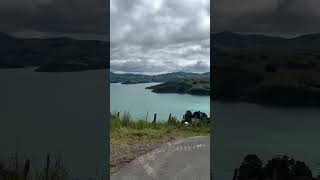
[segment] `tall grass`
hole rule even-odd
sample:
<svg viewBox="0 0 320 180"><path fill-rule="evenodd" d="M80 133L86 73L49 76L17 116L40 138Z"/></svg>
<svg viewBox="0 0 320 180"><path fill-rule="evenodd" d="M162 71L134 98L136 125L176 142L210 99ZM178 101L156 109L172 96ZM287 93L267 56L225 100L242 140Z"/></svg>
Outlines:
<svg viewBox="0 0 320 180"><path fill-rule="evenodd" d="M21 156L19 158L17 152L16 154L5 161L0 161L0 180L63 180L70 179L69 173L68 169L64 167L61 155L54 156L50 156L48 155L45 162L45 166L42 170L36 168L32 166L32 160L28 159Z"/></svg>
<svg viewBox="0 0 320 180"><path fill-rule="evenodd" d="M208 125L203 123L194 124L189 126L185 126L184 124L178 122L176 118L172 117L166 122L161 121L156 123L148 122L144 120L136 120L132 119L129 113L125 112L122 116L118 117L117 114L111 114L111 122L110 126L111 134L111 138L117 138L121 137L125 138L133 137L139 137L160 138L165 136L174 135L188 136L197 135L209 135L210 129Z"/></svg>

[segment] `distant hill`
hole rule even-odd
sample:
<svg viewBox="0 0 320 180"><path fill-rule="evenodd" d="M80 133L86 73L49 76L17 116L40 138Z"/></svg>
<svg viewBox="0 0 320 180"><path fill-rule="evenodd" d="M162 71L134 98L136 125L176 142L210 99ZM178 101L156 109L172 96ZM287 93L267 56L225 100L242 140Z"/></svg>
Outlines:
<svg viewBox="0 0 320 180"><path fill-rule="evenodd" d="M261 104L284 105L290 105L299 106L312 105L320 106L320 34L312 34L300 36L293 38L272 37L263 35L246 35L229 32L223 32L221 33L211 34L212 49L211 50L211 71L212 75L211 82L212 87L211 98L218 100L239 101L244 101L253 102Z"/></svg>
<svg viewBox="0 0 320 180"><path fill-rule="evenodd" d="M255 34L240 34L226 31L218 33L211 33L211 39L212 37L211 45L217 49L224 50L228 50L251 49L266 49L275 51L280 50L280 51L284 50L320 50L319 44L320 42L320 33L304 35L299 36L292 38L288 38L272 36L263 35Z"/></svg>
<svg viewBox="0 0 320 180"><path fill-rule="evenodd" d="M115 83L132 84L145 83L158 82L162 82L175 81L183 79L190 77L209 77L209 73L197 74L197 73L177 72L163 74L157 75L150 75L134 74L128 73L130 74L117 74L112 72L111 71L110 76L111 83Z"/></svg>
<svg viewBox="0 0 320 180"><path fill-rule="evenodd" d="M153 86L147 87L147 89L152 89L152 92L161 93L176 93L183 94L202 95L210 95L210 81L209 77L203 77L189 77L181 80L173 81L168 82Z"/></svg>
<svg viewBox="0 0 320 180"><path fill-rule="evenodd" d="M153 92L158 93L178 93L183 94L204 95L210 95L210 72L205 73L197 74L199 73L176 72L157 75L152 75L130 74L117 74L111 72L111 83L134 84L143 83L160 82L160 84L153 86L148 87L145 89L152 89Z"/></svg>
<svg viewBox="0 0 320 180"><path fill-rule="evenodd" d="M109 56L108 52L109 44L108 42L89 40L78 40L64 37L60 38L38 39L28 39L16 38L0 32L0 68L13 68L34 67L38 67L37 71L55 72L74 71L79 71L93 69L98 69L109 68Z"/></svg>

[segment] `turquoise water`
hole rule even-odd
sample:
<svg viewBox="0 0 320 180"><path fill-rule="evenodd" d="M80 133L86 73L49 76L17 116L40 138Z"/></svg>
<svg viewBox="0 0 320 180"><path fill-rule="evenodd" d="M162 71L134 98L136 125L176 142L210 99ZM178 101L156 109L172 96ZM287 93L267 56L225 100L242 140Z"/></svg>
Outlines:
<svg viewBox="0 0 320 180"><path fill-rule="evenodd" d="M135 119L146 119L148 113L148 121L152 121L154 113L157 113L157 119L162 120L167 120L171 112L173 117L174 116L181 120L183 115L187 110L196 111L201 111L207 113L208 117L210 114L210 101L209 96L199 96L184 94L167 93L165 94L154 93L150 90L145 88L159 83L154 83L134 84L126 85L118 83L112 83L110 86L110 108L111 112L120 112L122 116L124 112L129 112L131 116Z"/></svg>

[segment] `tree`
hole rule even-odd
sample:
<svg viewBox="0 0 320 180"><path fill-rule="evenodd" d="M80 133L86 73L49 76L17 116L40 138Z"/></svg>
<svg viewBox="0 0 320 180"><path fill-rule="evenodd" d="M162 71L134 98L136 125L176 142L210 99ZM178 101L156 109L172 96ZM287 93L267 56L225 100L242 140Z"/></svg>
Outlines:
<svg viewBox="0 0 320 180"><path fill-rule="evenodd" d="M276 157L271 160L269 160L265 167L266 175L271 178L274 176L278 177L276 178L278 179L285 180L289 179L290 176L292 176L292 169L295 162L295 160L293 159L291 159L287 156L279 156L277 157Z"/></svg>
<svg viewBox="0 0 320 180"><path fill-rule="evenodd" d="M238 179L241 180L245 180L253 178L259 178L262 172L263 163L256 154L250 154L246 156L242 162L242 163L239 169L239 175Z"/></svg>
<svg viewBox="0 0 320 180"><path fill-rule="evenodd" d="M302 161L298 161L294 164L293 171L294 176L299 177L312 177L312 173L308 166L303 162Z"/></svg>

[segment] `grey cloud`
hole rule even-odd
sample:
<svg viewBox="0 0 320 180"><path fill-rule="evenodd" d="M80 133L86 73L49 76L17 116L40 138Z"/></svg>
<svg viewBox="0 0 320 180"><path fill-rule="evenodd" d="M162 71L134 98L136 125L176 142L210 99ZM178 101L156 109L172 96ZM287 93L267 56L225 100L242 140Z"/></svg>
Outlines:
<svg viewBox="0 0 320 180"><path fill-rule="evenodd" d="M244 0L240 1L234 0L215 0L212 9L213 25L213 31L222 31L226 30L238 32L251 33L265 33L285 35L292 35L319 32L320 28L320 24L318 22L320 15L320 1L316 0L306 0L304 1L298 0Z"/></svg>
<svg viewBox="0 0 320 180"><path fill-rule="evenodd" d="M204 72L209 71L210 47L210 43L209 39L210 33L210 0L177 0L173 1L169 0L138 0L134 1L122 0L111 0L111 21L111 33L110 37L111 41L111 70L118 72L132 72L149 74L178 71L191 71Z"/></svg>
<svg viewBox="0 0 320 180"><path fill-rule="evenodd" d="M12 34L17 33L32 32L41 34L46 33L50 34L53 33L58 34L60 33L67 34L71 33L76 34L99 34L107 36L108 10L108 1L102 0L32 0L28 1L22 0L2 0L0 3L0 31L6 32Z"/></svg>

